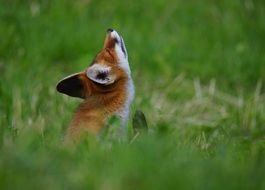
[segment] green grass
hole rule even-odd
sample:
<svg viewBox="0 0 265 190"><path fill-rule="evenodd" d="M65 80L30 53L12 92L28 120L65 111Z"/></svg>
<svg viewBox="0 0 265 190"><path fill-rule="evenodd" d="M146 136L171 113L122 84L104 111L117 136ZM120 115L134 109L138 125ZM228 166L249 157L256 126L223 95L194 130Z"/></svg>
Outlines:
<svg viewBox="0 0 265 190"><path fill-rule="evenodd" d="M142 2L77 0L73 1L60 0L54 1L22 1L18 0L8 1L0 0L0 138L0 189L192 189L265 189L265 34L265 4L262 0L184 1L172 1L149 0ZM102 46L105 32L111 26L122 34L126 43L136 89L136 97L131 111L139 109L145 113L149 126L149 133L133 138L131 124L126 142L120 142L113 133L116 127L114 123L110 132L99 137L90 136L75 147L63 147L62 140L74 110L80 100L63 96L55 91L56 83L63 77L86 68Z"/></svg>

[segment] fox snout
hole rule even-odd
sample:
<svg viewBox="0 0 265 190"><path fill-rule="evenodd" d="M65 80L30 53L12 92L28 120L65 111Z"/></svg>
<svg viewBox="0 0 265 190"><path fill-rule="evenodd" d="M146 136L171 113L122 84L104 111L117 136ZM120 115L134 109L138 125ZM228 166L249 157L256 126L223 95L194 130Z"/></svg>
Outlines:
<svg viewBox="0 0 265 190"><path fill-rule="evenodd" d="M118 48L115 50L119 51L120 49L122 53L125 58L127 59L127 52L124 41L123 40L122 36L118 34L115 30L111 29L107 29L107 35L105 39L104 48Z"/></svg>

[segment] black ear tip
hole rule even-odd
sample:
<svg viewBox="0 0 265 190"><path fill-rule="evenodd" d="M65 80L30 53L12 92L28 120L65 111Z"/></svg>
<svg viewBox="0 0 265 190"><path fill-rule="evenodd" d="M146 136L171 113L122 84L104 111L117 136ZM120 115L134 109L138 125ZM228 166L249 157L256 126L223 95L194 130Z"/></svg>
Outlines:
<svg viewBox="0 0 265 190"><path fill-rule="evenodd" d="M64 85L64 84L61 80L56 86L56 90L61 93L63 93Z"/></svg>
<svg viewBox="0 0 265 190"><path fill-rule="evenodd" d="M75 97L84 98L84 87L82 82L79 77L79 74L77 74L68 77L60 81L56 86L56 90L61 93L65 94L69 96Z"/></svg>

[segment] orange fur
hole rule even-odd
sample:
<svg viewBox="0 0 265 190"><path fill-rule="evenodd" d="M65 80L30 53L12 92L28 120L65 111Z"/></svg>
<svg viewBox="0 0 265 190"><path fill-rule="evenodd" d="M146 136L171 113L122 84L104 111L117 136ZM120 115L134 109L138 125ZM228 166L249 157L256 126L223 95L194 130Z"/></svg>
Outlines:
<svg viewBox="0 0 265 190"><path fill-rule="evenodd" d="M82 81L83 89L81 96L84 100L78 107L75 112L73 118L69 127L67 131L66 137L66 141L74 139L79 139L81 134L85 132L96 134L101 130L104 124L109 117L114 114L121 110L125 104L128 97L127 85L128 79L128 73L121 68L118 64L118 59L117 55L115 51L115 39L111 38L110 33L107 33L105 40L103 49L98 53L90 66L84 71L78 74L78 79ZM100 84L93 81L87 77L86 73L89 68L95 64L103 65L111 68L111 74L115 75L115 82L109 85Z"/></svg>
<svg viewBox="0 0 265 190"><path fill-rule="evenodd" d="M108 117L109 117L119 110L124 104L127 96L125 89L125 85L126 77L124 78L121 77L117 82L109 86L102 86L97 84L93 84L91 80L81 77L86 87L86 98L79 106L75 112L71 123L69 128L67 132L67 138L79 138L81 131L86 131L92 133L98 133L104 125Z"/></svg>

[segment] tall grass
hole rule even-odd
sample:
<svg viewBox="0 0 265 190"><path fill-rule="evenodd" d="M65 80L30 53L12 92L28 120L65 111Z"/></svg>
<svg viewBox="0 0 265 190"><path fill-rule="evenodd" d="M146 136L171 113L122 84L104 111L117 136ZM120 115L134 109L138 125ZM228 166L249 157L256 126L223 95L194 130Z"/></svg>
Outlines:
<svg viewBox="0 0 265 190"><path fill-rule="evenodd" d="M0 3L0 70L1 74L0 87L0 189L162 189L264 189L265 161L265 90L265 56L264 52L265 8L263 1L242 0L230 1L166 1L124 2L115 0L111 2L101 1L2 1ZM74 110L81 100L64 96L55 92L55 86L58 80L67 75L84 69L102 46L105 30L110 27L117 29L124 37L127 47L134 80L136 87L136 97L132 107L132 113L139 109L145 113L149 128L148 134L134 136L130 119L127 141L121 143L114 134L117 127L116 123L110 123L110 129L107 133L96 136L89 136L74 147L65 147L61 142Z"/></svg>

